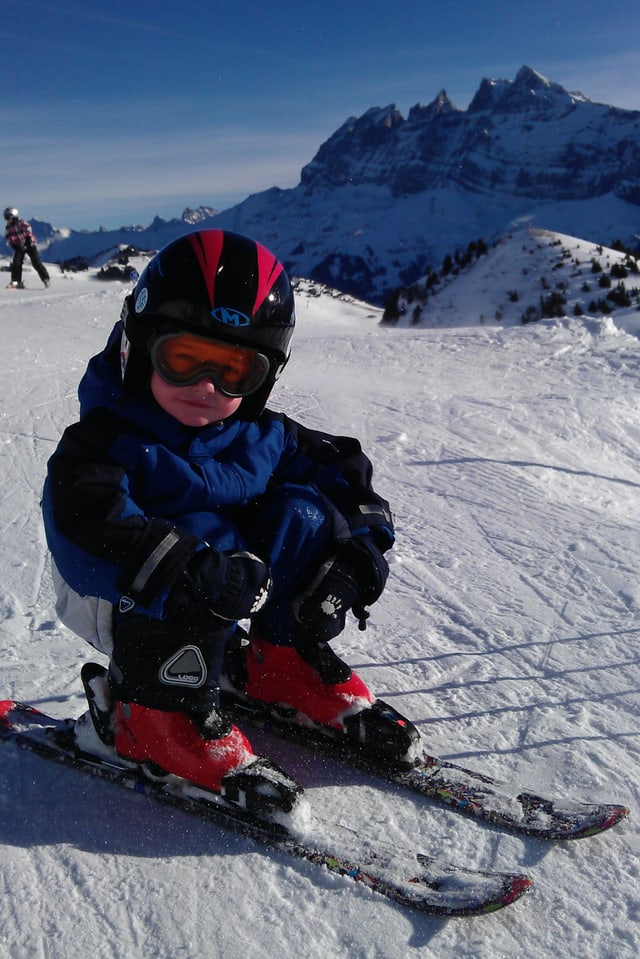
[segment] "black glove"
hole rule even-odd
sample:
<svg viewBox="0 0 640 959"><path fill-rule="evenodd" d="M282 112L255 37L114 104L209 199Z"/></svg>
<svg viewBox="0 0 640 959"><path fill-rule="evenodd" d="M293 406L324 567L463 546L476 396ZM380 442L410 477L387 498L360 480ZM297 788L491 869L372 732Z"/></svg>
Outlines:
<svg viewBox="0 0 640 959"><path fill-rule="evenodd" d="M360 622L360 628L364 630L369 613L364 609L379 598L385 586L389 570L384 556L371 537L365 536L341 544L335 554L323 564L304 591L294 600L293 610L296 620L304 627L301 647L329 642L344 629L347 612L351 609Z"/></svg>
<svg viewBox="0 0 640 959"><path fill-rule="evenodd" d="M183 573L176 581L165 604L167 615L176 615L185 610L207 609L224 620L235 621L246 618L256 613L267 601L271 587L271 579L267 565L255 555L244 551L230 553L206 548L194 554L188 563Z"/></svg>

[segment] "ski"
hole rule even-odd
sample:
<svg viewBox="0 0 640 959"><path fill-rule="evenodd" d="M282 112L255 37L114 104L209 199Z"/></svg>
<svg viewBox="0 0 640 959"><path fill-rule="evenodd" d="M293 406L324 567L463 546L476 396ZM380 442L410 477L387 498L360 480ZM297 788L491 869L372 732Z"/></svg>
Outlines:
<svg viewBox="0 0 640 959"><path fill-rule="evenodd" d="M241 834L293 858L327 868L332 874L345 877L402 906L434 916L459 917L490 913L512 904L530 889L532 881L527 875L470 869L450 864L419 853L412 856L414 861L399 867L396 861L374 852L360 855L338 849L322 849L321 844L302 839L281 820L259 818L217 796L175 777L159 780L148 779L138 767L131 767L79 752L73 746L74 719L54 719L29 705L9 700L0 702L0 738L45 758L129 789L206 821Z"/></svg>
<svg viewBox="0 0 640 959"><path fill-rule="evenodd" d="M543 840L569 840L595 836L609 829L629 814L629 808L620 804L595 804L542 796L516 783L505 782L484 773L424 752L411 768L399 768L388 761L383 754L376 757L356 740L326 727L316 728L296 722L294 710L267 705L243 698L226 690L223 695L224 703L236 722L248 721L268 732L320 750L336 758L346 760L395 784L491 825ZM378 699L375 704L381 729L386 729L387 739L392 740L388 730L395 723L403 730L413 725L387 704Z"/></svg>

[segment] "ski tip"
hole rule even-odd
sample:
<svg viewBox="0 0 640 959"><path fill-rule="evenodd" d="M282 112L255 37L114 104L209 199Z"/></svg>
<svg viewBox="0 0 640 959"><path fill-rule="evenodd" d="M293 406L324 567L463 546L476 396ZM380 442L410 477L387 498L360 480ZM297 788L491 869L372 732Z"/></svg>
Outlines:
<svg viewBox="0 0 640 959"><path fill-rule="evenodd" d="M534 882L531 877L521 874L503 875L505 885L501 891L492 898L485 900L481 900L472 905L463 905L442 912L450 918L459 918L479 916L492 914L515 903L533 889Z"/></svg>
<svg viewBox="0 0 640 959"><path fill-rule="evenodd" d="M560 822L556 827L548 831L548 834L536 838L564 841L571 841L586 838L595 837L610 829L630 815L630 810L627 806L619 804L610 804L606 805L589 807L595 811L586 815L584 819L578 818L572 822L570 817L565 821Z"/></svg>
<svg viewBox="0 0 640 959"><path fill-rule="evenodd" d="M526 875L518 875L513 877L509 888L503 897L494 904L490 904L483 912L490 913L509 905L519 900L522 896L531 891L534 884L533 879Z"/></svg>
<svg viewBox="0 0 640 959"><path fill-rule="evenodd" d="M619 804L615 804L604 807L607 813L600 822L587 829L575 838L586 838L597 835L611 828L629 816L631 811L629 807Z"/></svg>
<svg viewBox="0 0 640 959"><path fill-rule="evenodd" d="M422 875L411 881L437 890L439 901L435 902L426 893L421 907L426 911L451 917L477 916L494 912L514 903L533 887L534 881L528 874L509 872L498 872L457 866L418 852L416 859L425 870Z"/></svg>

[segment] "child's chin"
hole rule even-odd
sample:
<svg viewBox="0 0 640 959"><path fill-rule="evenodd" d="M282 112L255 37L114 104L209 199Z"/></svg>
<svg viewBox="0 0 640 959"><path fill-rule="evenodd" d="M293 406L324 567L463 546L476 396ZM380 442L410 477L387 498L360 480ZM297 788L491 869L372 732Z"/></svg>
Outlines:
<svg viewBox="0 0 640 959"><path fill-rule="evenodd" d="M220 417L215 417L199 415L193 415L191 416L182 416L179 418L181 423L187 427L198 428L208 426L220 421Z"/></svg>

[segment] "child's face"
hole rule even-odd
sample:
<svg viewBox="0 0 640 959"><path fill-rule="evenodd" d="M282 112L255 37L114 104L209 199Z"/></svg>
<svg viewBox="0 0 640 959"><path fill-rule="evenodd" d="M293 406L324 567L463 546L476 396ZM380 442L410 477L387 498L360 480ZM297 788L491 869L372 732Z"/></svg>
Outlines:
<svg viewBox="0 0 640 959"><path fill-rule="evenodd" d="M150 386L152 395L160 407L185 426L197 428L207 426L221 421L232 415L241 406L242 398L226 396L217 389L211 379L206 377L193 384L186 386L175 386L166 382L154 371L151 377Z"/></svg>

